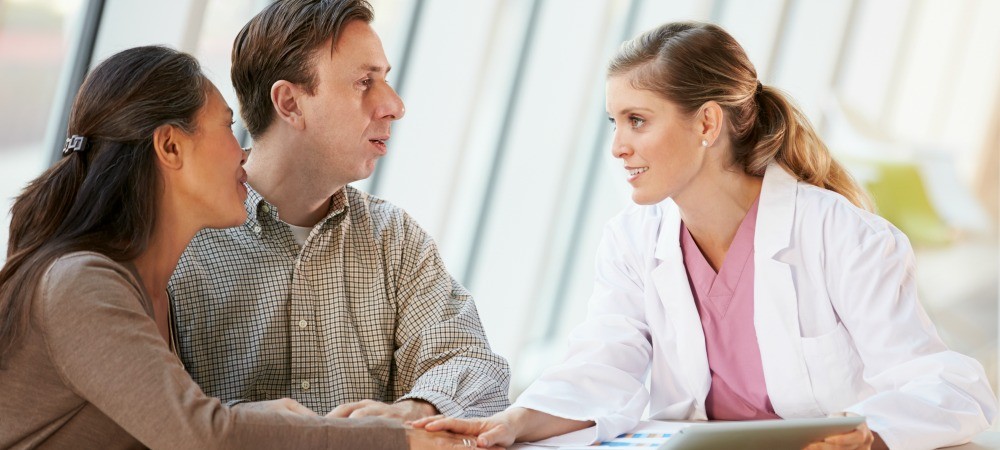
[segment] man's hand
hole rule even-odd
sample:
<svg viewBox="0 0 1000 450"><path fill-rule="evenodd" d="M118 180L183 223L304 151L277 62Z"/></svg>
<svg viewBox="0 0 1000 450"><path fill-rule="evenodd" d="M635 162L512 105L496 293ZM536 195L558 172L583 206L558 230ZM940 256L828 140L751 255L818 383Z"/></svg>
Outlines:
<svg viewBox="0 0 1000 450"><path fill-rule="evenodd" d="M482 447L476 444L476 438L472 436L459 435L447 432L429 432L425 430L411 428L406 431L407 438L410 450L440 450L444 449L465 450L481 449L492 450L503 450L503 448L498 446L486 447Z"/></svg>
<svg viewBox="0 0 1000 450"><path fill-rule="evenodd" d="M256 402L249 402L239 403L233 406L233 409L252 409L286 414L308 416L318 416L318 414L301 404L295 400L288 398L280 398L282 399Z"/></svg>
<svg viewBox="0 0 1000 450"><path fill-rule="evenodd" d="M393 404L388 404L372 400L364 400L340 405L327 414L326 417L333 418L383 417L388 418L393 418L405 421L411 421L438 414L436 408L430 403L420 400L407 399Z"/></svg>
<svg viewBox="0 0 1000 450"><path fill-rule="evenodd" d="M449 432L461 435L475 437L475 442L478 447L489 448L496 446L503 447L508 447L513 444L518 436L518 432L514 429L514 425L505 414L500 413L491 417L485 418L468 419L448 418L441 416L428 417L411 423L411 426L418 429L422 428L431 432Z"/></svg>

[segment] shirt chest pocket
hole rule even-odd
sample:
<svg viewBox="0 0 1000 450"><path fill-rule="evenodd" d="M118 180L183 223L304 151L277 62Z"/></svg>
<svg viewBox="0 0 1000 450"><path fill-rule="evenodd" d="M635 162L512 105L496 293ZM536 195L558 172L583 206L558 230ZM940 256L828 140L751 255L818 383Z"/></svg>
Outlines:
<svg viewBox="0 0 1000 450"><path fill-rule="evenodd" d="M863 380L863 367L861 359L855 349L850 335L842 323L838 322L833 330L819 336L801 338L803 356L807 366L814 396L824 413L838 412L855 403L865 394L866 386Z"/></svg>

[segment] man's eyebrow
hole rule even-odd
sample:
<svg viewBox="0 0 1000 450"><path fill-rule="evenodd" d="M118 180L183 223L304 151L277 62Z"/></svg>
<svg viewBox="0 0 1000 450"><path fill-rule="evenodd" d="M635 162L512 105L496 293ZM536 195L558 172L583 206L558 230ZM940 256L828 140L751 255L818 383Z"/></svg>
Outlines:
<svg viewBox="0 0 1000 450"><path fill-rule="evenodd" d="M390 73L392 66L382 66L371 64L364 64L359 67L360 70L371 73L371 72L380 73Z"/></svg>

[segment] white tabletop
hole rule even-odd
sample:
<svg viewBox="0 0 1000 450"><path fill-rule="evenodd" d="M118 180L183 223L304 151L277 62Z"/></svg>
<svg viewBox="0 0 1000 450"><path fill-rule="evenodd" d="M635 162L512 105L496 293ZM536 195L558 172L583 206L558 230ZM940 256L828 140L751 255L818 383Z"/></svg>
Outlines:
<svg viewBox="0 0 1000 450"><path fill-rule="evenodd" d="M963 450L975 450L996 449L1000 449L1000 432L994 431L988 431L978 434L970 443L958 446L948 447L948 449Z"/></svg>

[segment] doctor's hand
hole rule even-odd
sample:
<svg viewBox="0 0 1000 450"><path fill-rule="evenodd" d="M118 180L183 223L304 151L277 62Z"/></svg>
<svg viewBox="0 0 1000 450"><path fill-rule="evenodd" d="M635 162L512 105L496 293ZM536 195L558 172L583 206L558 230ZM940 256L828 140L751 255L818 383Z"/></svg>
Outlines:
<svg viewBox="0 0 1000 450"><path fill-rule="evenodd" d="M377 417L391 418L406 421L416 420L439 413L432 404L421 400L409 399L390 404L367 399L356 402L343 404L338 406L325 416L329 418L344 418Z"/></svg>
<svg viewBox="0 0 1000 450"><path fill-rule="evenodd" d="M512 445L517 437L517 433L514 429L513 424L505 420L504 414L501 413L488 418L468 419L449 418L442 415L428 417L412 422L411 426L433 432L446 431L466 435L477 436L476 443L479 447L488 448L495 446L506 447Z"/></svg>
<svg viewBox="0 0 1000 450"><path fill-rule="evenodd" d="M872 432L864 422L854 430L848 433L833 435L826 437L823 441L813 443L805 447L803 450L878 450L887 449L886 445L878 435Z"/></svg>
<svg viewBox="0 0 1000 450"><path fill-rule="evenodd" d="M421 429L410 428L406 430L406 435L410 450L433 450L440 449L463 450L481 449L490 450L503 450L503 448L498 446L488 447L481 447L476 444L476 438L473 436L460 435L442 431L436 432L432 432Z"/></svg>
<svg viewBox="0 0 1000 450"><path fill-rule="evenodd" d="M239 403L233 406L232 409L242 410L243 409L249 409L273 412L284 414L307 416L318 416L318 414L295 400L288 398L281 398L281 399L265 401Z"/></svg>

